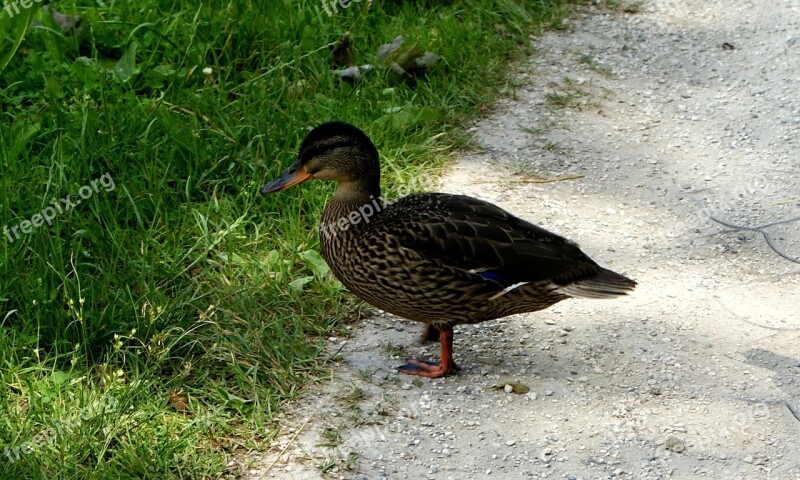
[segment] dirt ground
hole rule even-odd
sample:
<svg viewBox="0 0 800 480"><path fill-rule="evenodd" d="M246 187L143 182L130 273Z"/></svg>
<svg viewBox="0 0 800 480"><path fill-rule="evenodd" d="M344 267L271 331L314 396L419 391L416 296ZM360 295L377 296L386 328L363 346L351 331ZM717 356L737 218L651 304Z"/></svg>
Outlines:
<svg viewBox="0 0 800 480"><path fill-rule="evenodd" d="M439 346L419 344L420 325L382 314L354 327L349 338L330 339L330 352L337 359L335 381L316 387L290 408L271 456L252 459L245 476L252 479L479 479L483 478L800 479L800 186L800 1L648 0L637 13L587 7L572 17L564 30L534 39L535 52L512 79L518 89L473 129L482 151L464 154L434 189L480 197L575 241L598 262L640 282L631 297L606 301L568 300L548 310L455 329L455 357L464 370L449 378L429 380L394 373L407 356L436 359Z"/></svg>

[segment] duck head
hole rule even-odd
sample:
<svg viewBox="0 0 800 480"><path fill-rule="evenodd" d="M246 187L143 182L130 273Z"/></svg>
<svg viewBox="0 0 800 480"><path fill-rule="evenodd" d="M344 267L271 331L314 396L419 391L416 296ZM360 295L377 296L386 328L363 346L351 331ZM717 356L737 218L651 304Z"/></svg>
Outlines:
<svg viewBox="0 0 800 480"><path fill-rule="evenodd" d="M380 196L380 173L378 151L364 132L352 125L341 122L327 122L313 129L302 142L297 160L277 178L260 189L262 194L277 192L311 179L331 180L338 182L336 197L371 195Z"/></svg>

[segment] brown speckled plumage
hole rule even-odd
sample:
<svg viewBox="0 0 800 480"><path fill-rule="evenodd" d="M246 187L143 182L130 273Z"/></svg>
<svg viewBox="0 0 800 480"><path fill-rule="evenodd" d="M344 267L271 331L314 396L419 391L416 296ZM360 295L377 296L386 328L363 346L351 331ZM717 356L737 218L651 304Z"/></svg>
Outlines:
<svg viewBox="0 0 800 480"><path fill-rule="evenodd" d="M298 161L280 178L263 188L264 193L280 190L311 177L339 181L339 186L324 210L320 230L322 253L334 274L352 293L374 306L398 316L432 325L441 332L443 354L442 365L416 361L401 368L402 372L432 377L445 375L455 367L448 344L452 345L452 326L459 324L477 323L514 314L541 310L572 296L599 298L623 295L634 288L635 282L597 265L572 242L516 217L489 203L467 196L436 193L413 194L386 205L380 202L380 177L377 151L368 138L357 127L333 121L318 127L303 141Z"/></svg>

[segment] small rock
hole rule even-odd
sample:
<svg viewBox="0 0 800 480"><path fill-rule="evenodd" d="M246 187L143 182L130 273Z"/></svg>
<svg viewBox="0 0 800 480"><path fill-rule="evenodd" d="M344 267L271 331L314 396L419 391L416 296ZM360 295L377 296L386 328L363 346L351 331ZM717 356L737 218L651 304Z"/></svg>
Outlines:
<svg viewBox="0 0 800 480"><path fill-rule="evenodd" d="M654 387L656 386L649 388L649 393L656 396L661 395L662 391L660 387Z"/></svg>
<svg viewBox="0 0 800 480"><path fill-rule="evenodd" d="M682 453L685 449L685 442L681 440L674 436L671 435L667 437L664 445L666 449L676 453Z"/></svg>
<svg viewBox="0 0 800 480"><path fill-rule="evenodd" d="M545 396L552 396L554 392L551 390L545 390L544 393Z"/></svg>
<svg viewBox="0 0 800 480"><path fill-rule="evenodd" d="M743 458L743 460L744 462L749 463L753 463L754 459L751 455L748 455Z"/></svg>
<svg viewBox="0 0 800 480"><path fill-rule="evenodd" d="M514 446L516 442L515 440L508 440L506 443L507 446Z"/></svg>

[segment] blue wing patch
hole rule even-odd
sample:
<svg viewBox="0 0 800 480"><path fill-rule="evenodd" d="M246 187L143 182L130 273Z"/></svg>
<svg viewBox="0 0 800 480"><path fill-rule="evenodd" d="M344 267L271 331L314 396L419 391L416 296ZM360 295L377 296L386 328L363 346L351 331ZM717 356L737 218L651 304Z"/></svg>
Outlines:
<svg viewBox="0 0 800 480"><path fill-rule="evenodd" d="M503 276L499 272L491 271L484 271L482 272L475 272L481 276L485 279L494 281L504 285Z"/></svg>

